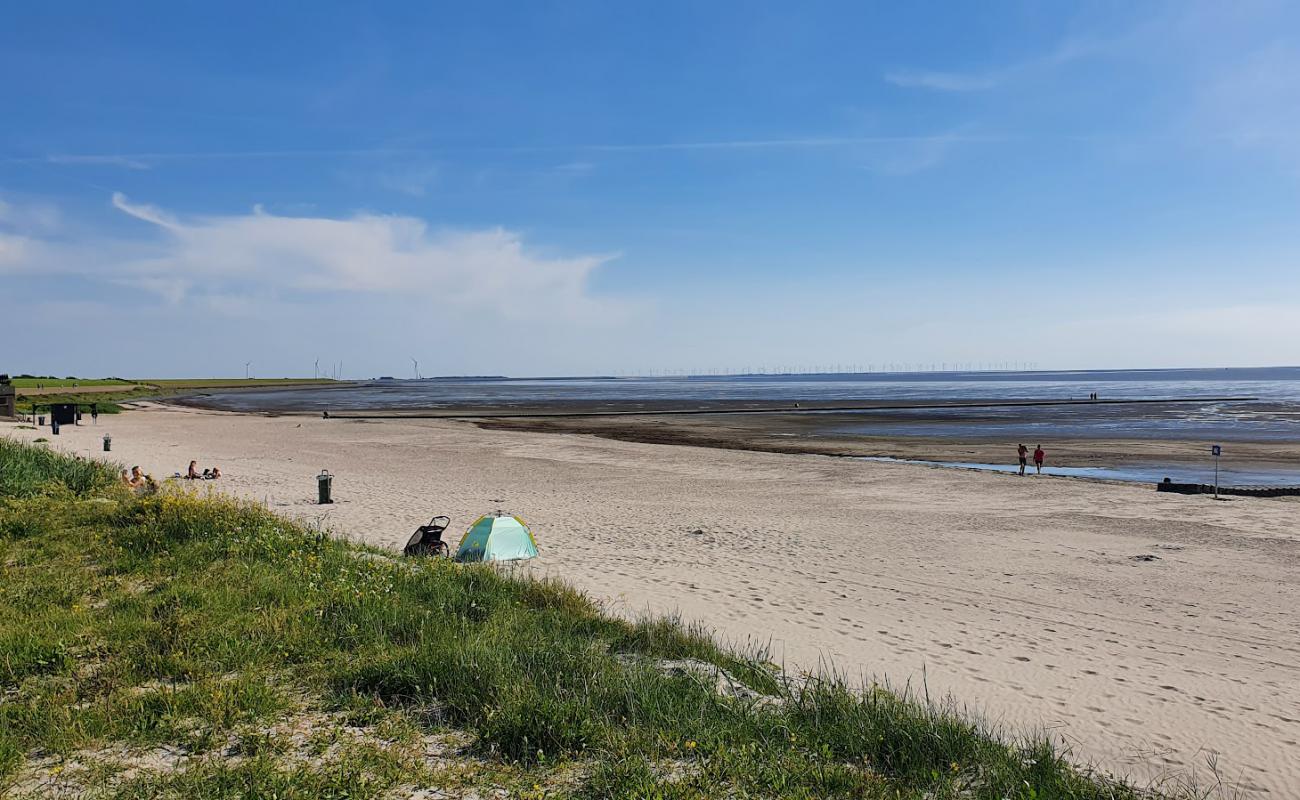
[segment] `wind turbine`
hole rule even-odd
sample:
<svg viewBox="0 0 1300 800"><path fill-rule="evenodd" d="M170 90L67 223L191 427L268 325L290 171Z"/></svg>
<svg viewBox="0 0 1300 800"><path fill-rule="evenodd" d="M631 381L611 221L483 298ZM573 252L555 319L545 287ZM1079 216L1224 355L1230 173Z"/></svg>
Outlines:
<svg viewBox="0 0 1300 800"><path fill-rule="evenodd" d="M414 370L416 379L420 379L421 377L419 370L418 360L412 357L410 360L413 362Z"/></svg>
<svg viewBox="0 0 1300 800"><path fill-rule="evenodd" d="M246 371L246 379L250 379L250 371L251 361L245 363Z"/></svg>
<svg viewBox="0 0 1300 800"><path fill-rule="evenodd" d="M314 363L314 379L319 379L319 359L317 358Z"/></svg>

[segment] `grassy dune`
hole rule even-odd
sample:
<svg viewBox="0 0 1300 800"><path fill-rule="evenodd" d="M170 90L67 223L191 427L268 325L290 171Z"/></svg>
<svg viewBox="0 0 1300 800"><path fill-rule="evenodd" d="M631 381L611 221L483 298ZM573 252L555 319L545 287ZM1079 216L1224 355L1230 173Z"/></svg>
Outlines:
<svg viewBox="0 0 1300 800"><path fill-rule="evenodd" d="M670 620L622 621L559 583L521 579L489 568L395 558L329 538L251 505L181 493L136 499L115 483L113 467L74 460L0 438L0 796L182 797L191 800L244 797L310 798L431 797L1132 798L1150 795L1078 771L1043 739L1002 739L950 710L907 700L876 685L859 690L837 680L786 679L758 654L739 655Z"/></svg>

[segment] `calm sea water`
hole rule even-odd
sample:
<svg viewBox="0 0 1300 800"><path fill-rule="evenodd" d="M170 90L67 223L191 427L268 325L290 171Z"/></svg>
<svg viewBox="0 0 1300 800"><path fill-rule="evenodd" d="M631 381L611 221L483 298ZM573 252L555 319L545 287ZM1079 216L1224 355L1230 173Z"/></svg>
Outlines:
<svg viewBox="0 0 1300 800"><path fill-rule="evenodd" d="M1201 465L1175 464L1137 464L1118 467L1075 467L1048 465L1042 471L1043 475L1154 484L1168 478L1177 483L1195 483L1212 485L1215 475L1212 462L1208 458ZM1233 466L1230 459L1219 469L1218 478L1221 486L1289 486L1300 485L1300 471L1281 468L1242 468ZM942 461L904 460L882 457L864 457L859 460L889 463L903 463L1015 474L1019 465L1012 463L946 462ZM1026 474L1031 477L1037 477L1032 465L1027 468Z"/></svg>
<svg viewBox="0 0 1300 800"><path fill-rule="evenodd" d="M940 373L646 378L585 378L377 380L350 387L217 393L206 396L204 402L224 409L248 411L396 410L482 406L500 408L581 402L633 408L639 403L671 403L687 408L704 401L843 402L858 401L970 401L1082 399L1096 391L1102 399L1170 399L1245 396L1259 398L1257 402L1210 402L1163 406L1091 406L865 412L846 425L844 415L836 415L831 431L840 434L1025 437L1046 439L1054 436L1300 441L1300 368L1002 373Z"/></svg>

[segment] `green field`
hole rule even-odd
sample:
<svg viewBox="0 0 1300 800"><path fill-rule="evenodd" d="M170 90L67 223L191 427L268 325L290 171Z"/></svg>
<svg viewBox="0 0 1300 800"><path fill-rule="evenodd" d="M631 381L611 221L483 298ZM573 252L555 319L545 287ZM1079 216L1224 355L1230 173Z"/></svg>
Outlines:
<svg viewBox="0 0 1300 800"><path fill-rule="evenodd" d="M113 379L59 379L24 378L12 380L17 388L19 412L26 414L38 413L34 408L59 403L75 403L87 414L92 403L96 404L100 412L106 414L120 413L120 403L134 400L172 396L205 389L222 389L290 386L326 385L338 383L330 379L280 378L247 379L235 378L143 379L128 381ZM52 393L49 389L67 389Z"/></svg>
<svg viewBox="0 0 1300 800"><path fill-rule="evenodd" d="M136 386L170 391L212 388L244 388L307 385L322 385L336 383L330 379L282 378L197 378L175 379L141 379L125 380L113 378L108 379L52 378L15 378L11 381L22 395L24 390L92 387L111 387L120 386L127 390Z"/></svg>
<svg viewBox="0 0 1300 800"><path fill-rule="evenodd" d="M165 489L161 496L136 498L115 482L114 469L0 439L0 794L7 797L222 798L405 798L424 790L424 797L607 798L1132 799L1155 796L1078 770L1047 740L988 730L951 709L900 696L880 685L855 686L833 678L785 676L760 653L734 653L669 619L623 622L564 585L441 560L407 560L336 540L252 505ZM1189 789L1160 797L1199 797Z"/></svg>
<svg viewBox="0 0 1300 800"><path fill-rule="evenodd" d="M10 381L17 389L31 389L39 386L47 388L61 388L79 386L102 386L129 385L133 382L112 378L106 379L54 378L14 378Z"/></svg>
<svg viewBox="0 0 1300 800"><path fill-rule="evenodd" d="M292 385L324 385L338 383L332 379L282 378L243 379L239 378L194 378L190 379L142 379L134 382L169 389L235 388L258 387L268 387Z"/></svg>

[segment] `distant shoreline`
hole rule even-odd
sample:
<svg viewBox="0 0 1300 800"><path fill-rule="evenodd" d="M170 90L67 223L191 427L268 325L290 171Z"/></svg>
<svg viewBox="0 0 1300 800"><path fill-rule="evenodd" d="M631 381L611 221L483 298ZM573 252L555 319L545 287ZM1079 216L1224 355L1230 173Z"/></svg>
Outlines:
<svg viewBox="0 0 1300 800"><path fill-rule="evenodd" d="M932 461L1014 463L1017 441L1039 437L1027 445L1045 444L1049 466L1117 468L1160 465L1183 466L1209 464L1207 444L1199 437L1171 433L1157 437L1073 435L1045 430L1020 437L999 431L979 432L986 412L1025 409L1100 410L1139 406L1159 415L1161 409L1188 403L1248 402L1261 411L1276 411L1278 404L1241 398L1199 398L1176 399L1083 400L871 401L856 403L800 403L798 410L784 400L778 408L770 401L701 401L691 402L652 400L641 402L554 401L514 405L449 405L415 409L330 409L330 418L339 422L442 420L463 422L488 430L581 434L622 441L759 452ZM1300 440L1236 437L1226 437L1229 467L1296 471L1300 483ZM943 413L945 423L961 423L975 432L967 435L926 434L935 421L923 418L929 412ZM318 409L238 409L234 412L262 416L320 416ZM168 403L211 410L231 411L218 404L204 402L204 394L167 398ZM889 431L892 414L907 414L912 429L906 434ZM869 429L877 420L885 420L878 433L843 434L835 429L855 425Z"/></svg>

